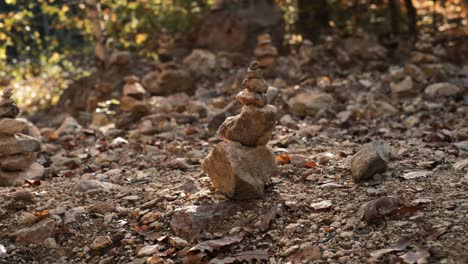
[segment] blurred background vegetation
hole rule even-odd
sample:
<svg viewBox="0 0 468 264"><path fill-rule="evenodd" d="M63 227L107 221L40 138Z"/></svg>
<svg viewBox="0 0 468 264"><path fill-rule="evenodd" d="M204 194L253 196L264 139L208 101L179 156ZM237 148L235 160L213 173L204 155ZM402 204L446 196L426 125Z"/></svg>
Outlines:
<svg viewBox="0 0 468 264"><path fill-rule="evenodd" d="M16 92L15 96L19 104L32 110L54 104L63 90L74 80L91 74L94 69L93 40L92 26L87 16L85 0L0 0L0 86L13 85ZM380 36L416 35L416 31L444 32L453 31L460 31L467 35L468 0L315 0L276 0L276 4L283 8L286 25L285 44L298 45L305 37L316 41L323 32L331 30L338 31L344 35L352 35L359 27ZM221 1L210 0L100 0L101 12L100 22L108 47L132 52L141 58L157 60L158 39L163 32L188 37L196 24L209 10Z"/></svg>

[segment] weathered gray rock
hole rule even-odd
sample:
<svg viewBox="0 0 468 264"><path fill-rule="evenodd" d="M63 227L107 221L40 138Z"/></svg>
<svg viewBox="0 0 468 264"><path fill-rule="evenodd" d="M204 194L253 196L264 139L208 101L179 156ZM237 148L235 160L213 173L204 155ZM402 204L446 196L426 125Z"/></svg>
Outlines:
<svg viewBox="0 0 468 264"><path fill-rule="evenodd" d="M441 83L438 83L432 84L426 87L425 91L425 94L433 98L442 97L446 97L457 96L464 90L456 85L450 83L444 82Z"/></svg>
<svg viewBox="0 0 468 264"><path fill-rule="evenodd" d="M0 136L0 156L7 156L17 154L37 152L41 149L40 143L38 140L32 137L20 134L16 134L15 136Z"/></svg>
<svg viewBox="0 0 468 264"><path fill-rule="evenodd" d="M220 142L203 161L202 169L207 172L212 181L214 187L218 189L228 197L239 200L260 198L264 196L264 187L266 183L270 178L278 173L277 166L272 153L266 146L247 147L235 142Z"/></svg>
<svg viewBox="0 0 468 264"><path fill-rule="evenodd" d="M43 244L44 240L53 236L55 228L55 222L50 219L46 219L30 227L19 230L12 234L15 239L16 243L29 244Z"/></svg>
<svg viewBox="0 0 468 264"><path fill-rule="evenodd" d="M468 127L466 127L464 128L458 129L454 134L455 138L459 141L468 140Z"/></svg>
<svg viewBox="0 0 468 264"><path fill-rule="evenodd" d="M20 132L26 127L26 123L20 120L8 118L3 118L1 119L0 120L0 134L15 135L13 134L18 133Z"/></svg>
<svg viewBox="0 0 468 264"><path fill-rule="evenodd" d="M405 95L411 93L413 89L413 82L411 77L409 76L404 77L401 81L393 82L390 83L390 88L392 93L398 96L399 95Z"/></svg>
<svg viewBox="0 0 468 264"><path fill-rule="evenodd" d="M303 117L304 116L315 116L320 110L324 109L328 109L332 107L335 101L334 101L333 97L329 94L316 91L304 91L289 99L288 104L290 108L292 113L297 116Z"/></svg>
<svg viewBox="0 0 468 264"><path fill-rule="evenodd" d="M0 169L7 171L19 171L28 169L36 159L38 154L34 153L25 153L23 154L18 154L7 156L0 156Z"/></svg>
<svg viewBox="0 0 468 264"><path fill-rule="evenodd" d="M71 116L67 116L62 122L60 126L57 129L56 133L60 135L73 134L77 132L77 131L81 129L81 125Z"/></svg>
<svg viewBox="0 0 468 264"><path fill-rule="evenodd" d="M236 96L236 100L240 102L243 105L253 105L260 108L265 106L267 103L267 99L266 95L256 92L252 92L246 89L244 89Z"/></svg>
<svg viewBox="0 0 468 264"><path fill-rule="evenodd" d="M409 75L417 82L422 83L426 81L426 77L423 71L417 66L413 64L406 64L404 69L405 73Z"/></svg>
<svg viewBox="0 0 468 264"><path fill-rule="evenodd" d="M258 108L252 105L248 106L244 106L240 114L239 115L227 118L223 124L219 127L218 132L219 136L225 139L239 142L246 146L253 146L266 145L270 139L276 122L276 118L277 108L272 105L268 105L262 108Z"/></svg>
<svg viewBox="0 0 468 264"><path fill-rule="evenodd" d="M184 92L190 94L194 93L195 87L192 79L188 71L180 69L167 69L158 74L156 82L148 85L145 84L148 80L144 78L143 83L145 86L148 92L154 95L160 95L164 96L177 93Z"/></svg>
<svg viewBox="0 0 468 264"><path fill-rule="evenodd" d="M24 171L8 171L0 170L0 186L14 186L19 185L24 182L24 180L28 179L29 180L39 179L43 175L44 171L44 167L41 165L37 163L33 163L31 166Z"/></svg>
<svg viewBox="0 0 468 264"><path fill-rule="evenodd" d="M178 236L191 241L200 235L207 232L213 232L216 228L219 233L219 227L218 223L230 218L242 209L239 203L221 202L221 203L202 205L199 206L193 205L175 209L170 222L171 227ZM226 226L226 233L232 228L230 226Z"/></svg>
<svg viewBox="0 0 468 264"><path fill-rule="evenodd" d="M381 172L385 171L387 167L390 157L390 148L385 142L381 141L375 141L367 144L351 158L350 166L353 177L355 181L361 181L366 180L370 178L374 175Z"/></svg>
<svg viewBox="0 0 468 264"><path fill-rule="evenodd" d="M211 52L207 50L198 49L194 49L190 55L184 58L183 64L190 72L194 76L197 78L204 76L208 76L212 75L214 70L216 66L216 56Z"/></svg>

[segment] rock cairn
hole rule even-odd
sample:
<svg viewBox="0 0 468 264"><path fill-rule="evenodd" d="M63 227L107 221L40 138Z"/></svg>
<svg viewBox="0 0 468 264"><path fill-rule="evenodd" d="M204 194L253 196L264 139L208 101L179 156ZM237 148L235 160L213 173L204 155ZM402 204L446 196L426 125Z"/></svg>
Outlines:
<svg viewBox="0 0 468 264"><path fill-rule="evenodd" d="M254 51L255 58L265 71L268 75L272 72L275 66L278 53L276 47L273 46L271 36L266 33L258 36L257 39L257 45Z"/></svg>
<svg viewBox="0 0 468 264"><path fill-rule="evenodd" d="M142 83L145 88L150 94L160 96L165 96L173 94L178 93L184 92L188 94L193 94L196 88L194 84L193 80L190 74L187 70L183 69L177 64L173 62L167 62L159 65L160 71L153 71L145 75L142 79Z"/></svg>
<svg viewBox="0 0 468 264"><path fill-rule="evenodd" d="M41 148L40 143L37 139L20 133L28 124L24 121L16 119L19 113L19 109L15 103L11 98L12 90L8 88L4 90L0 104L0 186L7 186L19 184L25 179L35 177L42 176L43 168L40 164L33 164L37 157L37 153Z"/></svg>
<svg viewBox="0 0 468 264"><path fill-rule="evenodd" d="M120 107L123 111L130 112L148 112L148 104L145 100L149 97L149 93L143 88L139 82L139 77L132 75L124 77L125 84L123 88L123 96L121 99L121 103Z"/></svg>
<svg viewBox="0 0 468 264"><path fill-rule="evenodd" d="M240 114L226 119L218 129L218 134L224 141L216 145L202 163L202 168L210 177L214 187L230 198L238 200L261 198L264 194L264 186L271 176L277 174L277 166L273 154L266 145L270 139L276 122L277 107L267 104L266 93L269 87L263 78L259 63L255 61L250 65L242 85L244 89L235 97L243 106Z"/></svg>

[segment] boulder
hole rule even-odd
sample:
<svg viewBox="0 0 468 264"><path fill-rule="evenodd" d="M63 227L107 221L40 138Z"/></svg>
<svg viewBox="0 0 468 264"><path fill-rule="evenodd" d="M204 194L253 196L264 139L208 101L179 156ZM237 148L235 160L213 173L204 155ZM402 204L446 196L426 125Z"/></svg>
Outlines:
<svg viewBox="0 0 468 264"><path fill-rule="evenodd" d="M223 124L219 127L218 132L219 136L225 139L239 142L244 145L253 147L267 144L271 137L276 121L277 108L272 105L267 105L262 108L258 108L253 105L243 107L241 112L239 115L227 118Z"/></svg>
<svg viewBox="0 0 468 264"><path fill-rule="evenodd" d="M26 124L24 121L15 119L7 118L1 118L0 121L0 134L15 135L13 134L21 132L26 126Z"/></svg>
<svg viewBox="0 0 468 264"><path fill-rule="evenodd" d="M202 164L202 169L208 174L212 181L214 187L218 189L227 196L233 199L240 200L262 198L264 195L264 188L266 183L270 178L278 173L277 166L273 155L266 146L247 147L235 142L221 142L215 146L211 152L205 159Z"/></svg>
<svg viewBox="0 0 468 264"><path fill-rule="evenodd" d="M440 82L442 83L438 83L432 84L426 87L425 91L424 91L426 95L433 98L444 97L450 97L459 95L463 90L459 87L456 85L450 83L444 82Z"/></svg>
<svg viewBox="0 0 468 264"><path fill-rule="evenodd" d="M15 239L16 243L29 244L43 244L44 240L53 236L55 229L55 222L50 219L46 219L30 227L19 230L12 234Z"/></svg>
<svg viewBox="0 0 468 264"><path fill-rule="evenodd" d="M353 177L355 181L361 181L366 180L370 178L374 175L378 173L383 172L387 169L387 165L390 158L390 147L382 141L376 141L368 144L364 145L362 149L355 154L351 159L350 166Z"/></svg>
<svg viewBox="0 0 468 264"><path fill-rule="evenodd" d="M190 55L183 59L183 65L197 78L204 76L208 76L212 75L214 70L216 66L216 56L211 52L207 50L198 49L194 49Z"/></svg>
<svg viewBox="0 0 468 264"><path fill-rule="evenodd" d="M194 93L195 87L192 79L190 75L187 71L179 69L169 69L164 71L159 74L155 83L149 86L145 86L148 92L154 95L160 95L164 96L177 93L184 92L190 94Z"/></svg>
<svg viewBox="0 0 468 264"><path fill-rule="evenodd" d="M294 115L302 117L306 116L310 116L314 117L320 110L331 108L335 102L332 96L329 94L316 91L304 91L289 99L288 104L291 110Z"/></svg>
<svg viewBox="0 0 468 264"><path fill-rule="evenodd" d="M204 233L209 232L220 231L218 224L224 220L229 219L238 212L243 210L241 209L238 203L223 203L210 204L197 206L197 204L175 209L170 223L171 227L177 236L191 241ZM232 227L224 226L226 232L228 232Z"/></svg>
<svg viewBox="0 0 468 264"><path fill-rule="evenodd" d="M21 134L17 134L13 136L4 137L6 136L0 136L0 156L7 156L17 154L26 153L30 153L40 151L41 145L40 147L40 142L36 139L32 137Z"/></svg>

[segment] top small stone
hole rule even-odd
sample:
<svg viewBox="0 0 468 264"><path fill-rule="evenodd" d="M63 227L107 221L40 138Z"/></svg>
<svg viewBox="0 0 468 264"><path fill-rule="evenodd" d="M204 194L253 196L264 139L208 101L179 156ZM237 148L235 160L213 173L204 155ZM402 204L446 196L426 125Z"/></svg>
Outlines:
<svg viewBox="0 0 468 264"><path fill-rule="evenodd" d="M245 79L258 78L263 78L263 74L261 69L261 65L256 61L253 61L249 67L246 74Z"/></svg>
<svg viewBox="0 0 468 264"><path fill-rule="evenodd" d="M10 88L6 88L3 92L2 96L2 100L0 102L0 118L15 118L17 117L19 113L19 109L11 97L12 95L12 89Z"/></svg>

